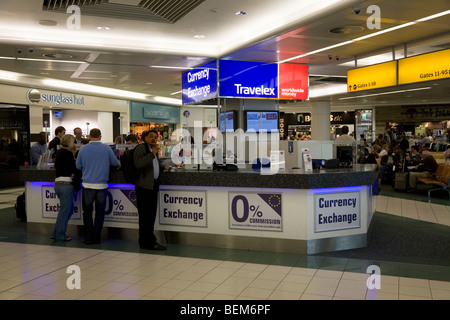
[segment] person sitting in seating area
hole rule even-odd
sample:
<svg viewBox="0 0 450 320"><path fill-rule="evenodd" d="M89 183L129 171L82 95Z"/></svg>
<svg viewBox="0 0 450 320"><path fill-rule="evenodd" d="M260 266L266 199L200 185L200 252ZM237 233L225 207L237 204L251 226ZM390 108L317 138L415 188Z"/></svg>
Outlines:
<svg viewBox="0 0 450 320"><path fill-rule="evenodd" d="M408 166L409 164L414 165L414 161L418 161L422 158L416 146L411 146L409 155L407 155L406 159L408 162Z"/></svg>
<svg viewBox="0 0 450 320"><path fill-rule="evenodd" d="M397 171L401 164L401 163L398 158L397 154L393 154L393 149L390 147L385 155L382 156L380 162L380 181L383 183L393 184L393 178L395 171Z"/></svg>
<svg viewBox="0 0 450 320"><path fill-rule="evenodd" d="M448 146L447 144L447 148L446 150L443 154L444 161L446 164L450 164L450 143Z"/></svg>
<svg viewBox="0 0 450 320"><path fill-rule="evenodd" d="M431 177L434 172L436 171L437 167L437 163L435 159L432 155L430 151L423 149L421 152L422 160L416 160L411 162L416 164L416 168L410 171L409 178L409 187L408 192L415 192L416 190L417 179L421 177Z"/></svg>

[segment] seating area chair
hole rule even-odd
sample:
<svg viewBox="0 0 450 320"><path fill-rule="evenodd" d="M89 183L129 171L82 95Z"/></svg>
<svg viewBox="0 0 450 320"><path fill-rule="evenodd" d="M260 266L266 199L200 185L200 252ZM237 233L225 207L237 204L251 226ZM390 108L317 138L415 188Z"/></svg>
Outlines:
<svg viewBox="0 0 450 320"><path fill-rule="evenodd" d="M423 183L433 186L428 189L428 202L431 202L431 192L439 190L443 190L447 191L450 196L450 165L442 164L438 164L437 170L432 177L422 178L418 178L417 181Z"/></svg>

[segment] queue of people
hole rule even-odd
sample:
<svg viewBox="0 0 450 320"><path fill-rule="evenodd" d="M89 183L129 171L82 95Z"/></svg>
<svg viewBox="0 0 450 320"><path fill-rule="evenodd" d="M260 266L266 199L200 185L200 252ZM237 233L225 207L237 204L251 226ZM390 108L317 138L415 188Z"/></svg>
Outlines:
<svg viewBox="0 0 450 320"><path fill-rule="evenodd" d="M120 153L116 154L113 148L101 142L102 137L100 129L96 128L90 130L88 140L78 136L74 129L74 135L66 134L64 127L58 127L55 131L55 137L52 141L51 147L55 150L54 160L56 173L55 184L55 191L60 202L60 209L50 238L56 241L72 241L71 237L66 234L68 223L73 213L73 200L76 192L82 190L82 203L84 235L83 243L87 245L100 243L106 208L106 196L110 171L110 167L119 167ZM141 174L135 184L139 229L139 238L138 242L141 249L156 250L166 250L165 246L159 244L154 234L154 225L156 217L159 183L159 175L162 170L171 170L168 166L163 167L158 157L159 147L157 141L158 133L152 130L144 133L143 141L139 144L137 138L132 133L124 138L126 144L132 144L136 145L134 161L136 167L142 169ZM80 144L83 148L77 148L76 144ZM95 216L92 214L95 207Z"/></svg>

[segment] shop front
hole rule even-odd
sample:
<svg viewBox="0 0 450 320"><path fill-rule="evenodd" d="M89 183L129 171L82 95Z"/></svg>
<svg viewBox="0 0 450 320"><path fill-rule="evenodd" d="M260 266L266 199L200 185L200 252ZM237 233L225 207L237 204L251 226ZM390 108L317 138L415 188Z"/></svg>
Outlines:
<svg viewBox="0 0 450 320"><path fill-rule="evenodd" d="M172 132L176 129L176 125L180 123L179 107L154 104L150 103L131 101L130 104L130 126L129 131L137 136L138 140L141 141L143 131L156 130L159 134L160 139L166 141L171 139Z"/></svg>
<svg viewBox="0 0 450 320"><path fill-rule="evenodd" d="M284 130L280 134L281 139L298 140L311 140L311 113L280 113L280 121L282 121ZM340 135L342 131L342 127L345 125L349 127L349 132L352 133L355 131L355 114L354 110L349 112L332 112L330 115L330 134L333 139Z"/></svg>
<svg viewBox="0 0 450 320"><path fill-rule="evenodd" d="M81 128L83 136L89 135L89 130L96 127L102 130L102 142L107 143L113 143L115 136L128 132L128 118L129 102L124 100L112 99L81 94L35 88L6 85L0 84L0 129L1 139L0 163L1 187L20 186L24 183L18 180L18 171L20 166L30 165L30 147L38 141L39 132L46 132L46 144L54 138L55 130L58 126L63 126L68 134L73 134L75 128Z"/></svg>

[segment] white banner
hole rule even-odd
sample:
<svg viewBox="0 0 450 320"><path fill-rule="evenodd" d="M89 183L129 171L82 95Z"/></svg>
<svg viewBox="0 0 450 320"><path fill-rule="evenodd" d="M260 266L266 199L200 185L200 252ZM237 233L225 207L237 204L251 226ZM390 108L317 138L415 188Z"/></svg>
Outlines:
<svg viewBox="0 0 450 320"><path fill-rule="evenodd" d="M106 197L105 217L105 221L127 222L134 223L138 223L138 214L136 200L136 194L134 188L130 189L125 189L121 188L119 189L111 188L107 190Z"/></svg>
<svg viewBox="0 0 450 320"><path fill-rule="evenodd" d="M343 193L314 194L314 201L315 225L315 232L333 231L352 228L359 228L361 224L360 216L360 192L345 192Z"/></svg>
<svg viewBox="0 0 450 320"><path fill-rule="evenodd" d="M206 191L201 191L160 190L159 195L159 202L160 206L159 213L159 223L161 224L185 226L207 227Z"/></svg>
<svg viewBox="0 0 450 320"><path fill-rule="evenodd" d="M271 231L282 231L282 198L280 193L255 193L229 192L229 229L243 229Z"/></svg>
<svg viewBox="0 0 450 320"><path fill-rule="evenodd" d="M53 186L41 186L42 198L42 218L52 218L56 219L60 209L60 202L55 191ZM81 219L82 211L81 190L75 194L73 202L74 204L73 213L70 219L77 219L77 220Z"/></svg>

